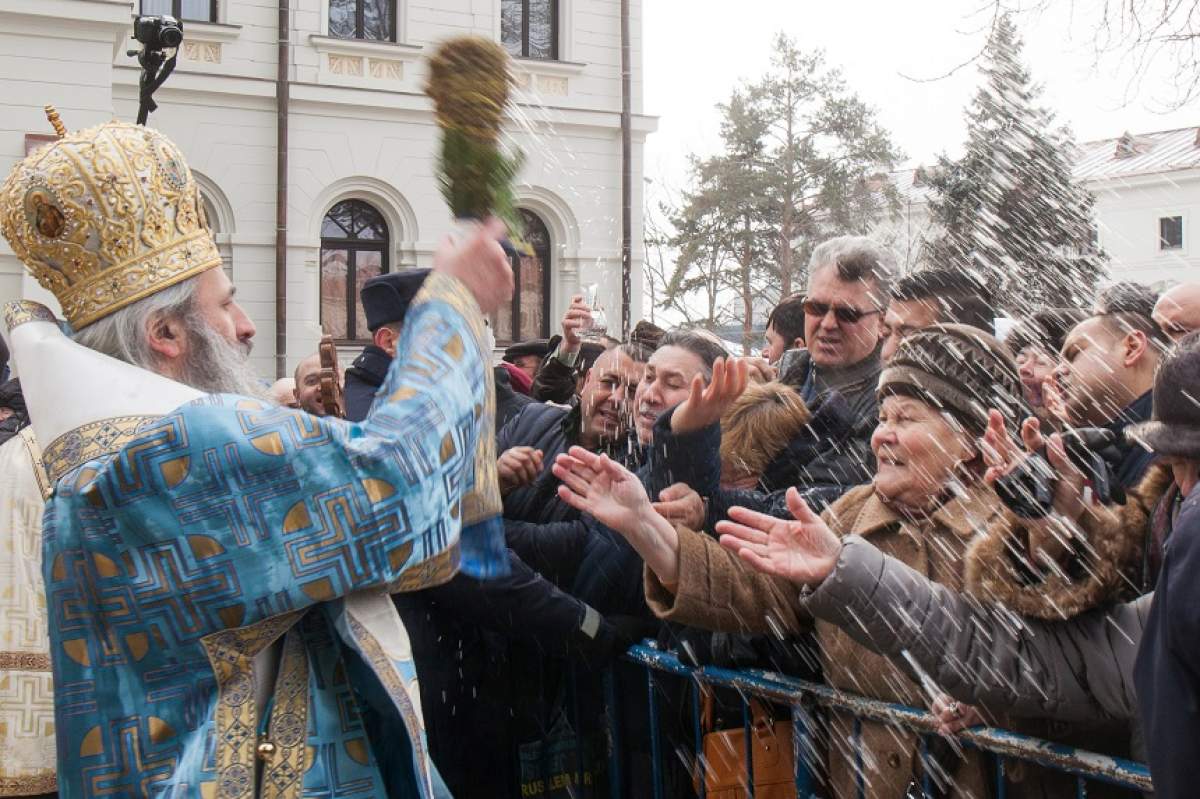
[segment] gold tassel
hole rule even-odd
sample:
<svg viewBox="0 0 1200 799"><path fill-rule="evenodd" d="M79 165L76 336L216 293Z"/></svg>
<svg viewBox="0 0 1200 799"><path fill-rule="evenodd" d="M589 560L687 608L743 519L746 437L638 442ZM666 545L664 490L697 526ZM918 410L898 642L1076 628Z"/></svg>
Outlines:
<svg viewBox="0 0 1200 799"><path fill-rule="evenodd" d="M67 134L67 130L61 119L59 114L53 105L46 105L44 110L49 121L55 132L59 138L65 138Z"/></svg>

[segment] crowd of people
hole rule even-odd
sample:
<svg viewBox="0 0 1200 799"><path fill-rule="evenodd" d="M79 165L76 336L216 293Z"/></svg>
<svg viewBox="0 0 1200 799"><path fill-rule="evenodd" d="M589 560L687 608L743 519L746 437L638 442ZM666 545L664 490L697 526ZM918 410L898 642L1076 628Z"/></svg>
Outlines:
<svg viewBox="0 0 1200 799"><path fill-rule="evenodd" d="M334 381L344 400L329 407L329 365L314 353L272 387L254 379L246 364L255 331L217 260L193 265L136 296L109 298L88 318L75 308L73 350L47 330L26 335L25 352L60 352L62 360L108 355L106 370L139 366L148 383L122 395L127 429L81 440L86 425L47 398L56 367L20 359L21 377L0 384L0 534L15 542L2 557L29 614L0 616L6 679L24 675L55 708L56 725L0 725L0 795L87 795L119 781L103 768L123 746L138 750L129 796L214 780L232 797L274 782L339 793L336 780L357 774L359 795L534 796L597 791L614 714L623 740L620 796L651 794L645 682L619 656L648 637L694 664L765 667L875 699L932 709L946 738L971 725L991 724L1150 763L1158 796L1185 797L1200 721L1193 539L1200 534L1200 284L1157 293L1125 282L1102 291L1092 307L1032 309L1002 341L996 338L997 299L963 272L932 267L901 276L890 252L864 236L835 237L813 250L804 293L783 298L769 315L761 357L734 357L710 331L637 324L625 341L591 329L591 307L574 296L553 339L515 343L492 365L486 319L513 289L499 225L490 224L469 241L442 246L432 268L381 275L364 283L360 298L372 341ZM923 744L914 732L832 711L820 719L808 760L824 796L918 796L990 797L995 778L979 751ZM688 686L662 683L668 794L689 796L706 775L694 760ZM29 229L6 218L5 234L37 275L58 261L36 256L57 222L40 209ZM1031 765L1008 770L1010 796L1068 796L1075 780ZM163 190L179 235L204 236L185 197ZM711 729L742 726L740 701L717 693ZM0 719L33 717L28 698L0 690ZM10 335L46 315L25 305L9 313ZM142 147L116 124L108 132L122 149ZM149 399L201 397L176 412ZM41 186L37 163L9 179Z"/></svg>

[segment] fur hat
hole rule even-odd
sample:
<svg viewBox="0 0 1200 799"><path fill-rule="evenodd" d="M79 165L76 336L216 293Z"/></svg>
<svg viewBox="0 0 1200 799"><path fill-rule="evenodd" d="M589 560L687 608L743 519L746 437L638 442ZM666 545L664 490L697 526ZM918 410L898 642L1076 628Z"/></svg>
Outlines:
<svg viewBox="0 0 1200 799"><path fill-rule="evenodd" d="M407 269L391 273L387 273L372 277L365 282L360 292L361 301L369 332L373 333L385 324L402 322L410 305L430 272L430 269Z"/></svg>
<svg viewBox="0 0 1200 799"><path fill-rule="evenodd" d="M1175 456L1200 460L1200 330L1183 337L1163 360L1156 373L1153 390L1153 412L1151 421L1131 426L1126 431L1127 438L1143 445L1158 455Z"/></svg>
<svg viewBox="0 0 1200 799"><path fill-rule="evenodd" d="M725 413L721 421L720 457L723 464L738 472L759 477L794 437L799 436L811 418L811 414L798 392L788 386L778 382L750 384Z"/></svg>
<svg viewBox="0 0 1200 799"><path fill-rule="evenodd" d="M1009 349L990 334L968 325L942 324L920 329L904 339L880 375L878 394L880 399L892 393L913 396L954 415L968 431L981 436L986 429L989 408L997 408L1010 423L1018 421L1026 415L1017 367Z"/></svg>
<svg viewBox="0 0 1200 799"><path fill-rule="evenodd" d="M533 339L515 343L505 349L503 355L502 360L509 363L514 363L516 358L533 355L541 359L546 357L550 350L549 339Z"/></svg>

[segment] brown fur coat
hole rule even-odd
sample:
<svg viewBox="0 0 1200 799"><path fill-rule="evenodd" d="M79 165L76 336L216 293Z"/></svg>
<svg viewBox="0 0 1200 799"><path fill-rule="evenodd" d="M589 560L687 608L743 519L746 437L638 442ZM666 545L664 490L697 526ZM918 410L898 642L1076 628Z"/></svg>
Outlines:
<svg viewBox="0 0 1200 799"><path fill-rule="evenodd" d="M1174 479L1168 467L1157 465L1152 467L1122 507L1090 509L1080 522L1087 540L1076 539L1054 566L1034 565L1028 554L1029 531L1024 521L1008 511L973 544L967 555L966 576L968 590L977 597L998 603L1023 615L1049 620L1069 618L1104 604L1133 598L1140 590L1138 577L1147 547L1149 516Z"/></svg>

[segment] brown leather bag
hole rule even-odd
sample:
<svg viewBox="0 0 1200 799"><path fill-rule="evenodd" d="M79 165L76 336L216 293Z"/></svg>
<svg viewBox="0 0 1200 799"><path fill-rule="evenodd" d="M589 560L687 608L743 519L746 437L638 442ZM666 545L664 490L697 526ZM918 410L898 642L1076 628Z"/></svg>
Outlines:
<svg viewBox="0 0 1200 799"><path fill-rule="evenodd" d="M797 799L794 777L795 762L793 740L793 726L790 718L777 719L772 707L756 698L750 698L754 789L756 799ZM697 794L703 777L707 799L745 799L749 796L746 786L746 744L744 727L713 731L714 699L711 689L702 684L700 689L702 699L703 775L698 767L693 775Z"/></svg>

